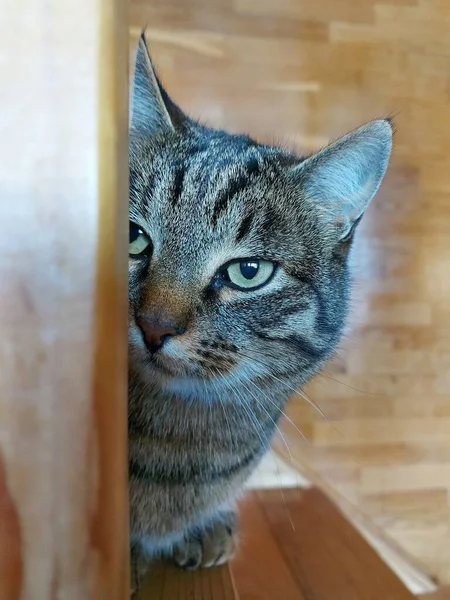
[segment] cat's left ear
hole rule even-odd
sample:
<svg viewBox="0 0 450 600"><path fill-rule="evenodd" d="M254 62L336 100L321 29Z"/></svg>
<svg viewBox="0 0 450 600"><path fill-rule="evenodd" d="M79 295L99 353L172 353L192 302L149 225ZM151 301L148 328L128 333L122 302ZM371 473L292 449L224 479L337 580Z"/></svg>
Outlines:
<svg viewBox="0 0 450 600"><path fill-rule="evenodd" d="M377 120L363 126L338 140L298 165L291 173L303 194L317 206L324 217L334 228L340 240L347 239L378 189L386 172L392 148L392 127L389 120Z"/></svg>
<svg viewBox="0 0 450 600"><path fill-rule="evenodd" d="M144 31L140 37L136 56L134 82L130 104L131 113L130 120L130 128L132 132L144 135L151 136L163 131L170 131L182 126L189 120L177 105L172 101L163 87L155 71L148 49Z"/></svg>

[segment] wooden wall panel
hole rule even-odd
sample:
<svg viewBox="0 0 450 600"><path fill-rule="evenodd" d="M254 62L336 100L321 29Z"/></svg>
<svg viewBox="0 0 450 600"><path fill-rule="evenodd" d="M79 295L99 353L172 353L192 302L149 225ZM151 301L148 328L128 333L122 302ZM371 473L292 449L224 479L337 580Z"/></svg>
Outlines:
<svg viewBox="0 0 450 600"><path fill-rule="evenodd" d="M125 0L21 0L5 0L0 21L0 525L0 600L96 599L121 600L128 597L127 559L126 368L127 146L127 16Z"/></svg>

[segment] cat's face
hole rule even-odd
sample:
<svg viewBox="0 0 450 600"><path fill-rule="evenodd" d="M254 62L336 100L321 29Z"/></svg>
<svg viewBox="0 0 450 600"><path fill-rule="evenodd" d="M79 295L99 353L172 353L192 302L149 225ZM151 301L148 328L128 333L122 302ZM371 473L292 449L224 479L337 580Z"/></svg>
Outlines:
<svg viewBox="0 0 450 600"><path fill-rule="evenodd" d="M377 189L386 168L391 146L391 127L386 121L378 121L359 130L306 161L279 149L260 145L243 136L233 136L201 127L185 117L164 92L154 74L142 39L137 61L130 148L130 291L129 328L130 360L132 368L168 390L187 395L209 395L227 388L251 390L255 381L267 378L287 378L300 384L315 372L334 350L343 326L347 303L347 257L352 229Z"/></svg>
<svg viewBox="0 0 450 600"><path fill-rule="evenodd" d="M334 242L330 245L315 214L302 208L302 201L290 187L288 169L299 160L255 144L244 138L236 138L203 130L180 136L174 133L151 140L133 139L131 144L130 211L130 337L132 361L139 361L152 377L161 377L167 385L192 389L193 380L207 382L225 377L234 382L246 377L272 372L279 376L288 369L308 373L332 351L341 327L346 301L345 261L341 253L333 257ZM152 353L145 335L145 319L169 324L186 332L167 338L161 348Z"/></svg>

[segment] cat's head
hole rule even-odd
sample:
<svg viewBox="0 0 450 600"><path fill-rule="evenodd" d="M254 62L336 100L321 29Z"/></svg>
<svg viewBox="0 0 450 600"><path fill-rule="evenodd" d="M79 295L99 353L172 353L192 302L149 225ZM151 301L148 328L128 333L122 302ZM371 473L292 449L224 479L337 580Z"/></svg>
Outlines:
<svg viewBox="0 0 450 600"><path fill-rule="evenodd" d="M345 322L348 292L347 259L354 229L380 184L387 168L392 142L392 132L389 120L372 121L305 160L280 148L261 145L248 138L209 129L191 120L172 102L155 75L143 36L137 54L130 132L130 292L129 339L131 368L168 389L183 394L202 394L248 384L259 379L287 379L299 385L319 369L334 350Z"/></svg>

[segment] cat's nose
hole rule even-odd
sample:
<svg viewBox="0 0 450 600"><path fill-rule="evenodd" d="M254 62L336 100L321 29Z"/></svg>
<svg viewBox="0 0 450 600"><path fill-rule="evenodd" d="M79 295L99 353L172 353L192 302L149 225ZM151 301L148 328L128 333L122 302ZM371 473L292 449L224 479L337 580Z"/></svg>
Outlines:
<svg viewBox="0 0 450 600"><path fill-rule="evenodd" d="M160 320L142 318L137 320L137 322L143 334L146 345L149 351L153 354L157 352L168 338L178 335L182 335L186 329L182 327L178 327L172 323L160 321Z"/></svg>

